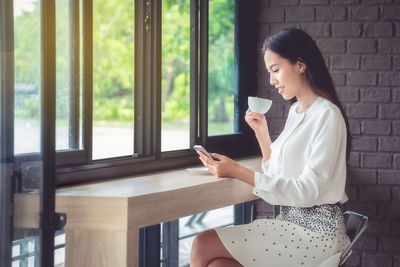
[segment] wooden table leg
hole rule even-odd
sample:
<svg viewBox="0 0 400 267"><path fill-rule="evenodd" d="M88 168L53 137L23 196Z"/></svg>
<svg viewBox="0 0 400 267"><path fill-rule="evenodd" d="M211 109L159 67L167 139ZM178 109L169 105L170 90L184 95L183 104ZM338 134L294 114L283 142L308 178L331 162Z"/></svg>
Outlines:
<svg viewBox="0 0 400 267"><path fill-rule="evenodd" d="M89 267L108 267L113 266L124 267L137 266L131 263L133 260L131 255L129 257L132 244L130 243L134 240L128 240L126 231L97 231L78 229L70 229L65 231L66 233L66 253L65 266L68 267L82 266Z"/></svg>
<svg viewBox="0 0 400 267"><path fill-rule="evenodd" d="M139 267L139 228L137 227L131 227L133 228L129 228L127 235L128 240L127 241L128 246L127 247L127 266L130 267Z"/></svg>

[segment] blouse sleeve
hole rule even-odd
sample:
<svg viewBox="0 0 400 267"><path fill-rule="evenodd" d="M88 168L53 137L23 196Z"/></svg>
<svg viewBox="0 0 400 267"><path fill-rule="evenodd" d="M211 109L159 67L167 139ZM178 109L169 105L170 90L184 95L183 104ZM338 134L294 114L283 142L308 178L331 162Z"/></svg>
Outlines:
<svg viewBox="0 0 400 267"><path fill-rule="evenodd" d="M265 163L262 159L261 165L261 169L264 174L266 174L268 170L269 166L269 164L270 160L265 161Z"/></svg>
<svg viewBox="0 0 400 267"><path fill-rule="evenodd" d="M266 175L266 172L263 173L255 172L255 185L253 193L264 199L267 202L274 205L280 205L310 207L315 205L318 199L326 189L334 189L338 186L344 186L346 171L345 157L346 141L346 129L343 118L340 113L332 109L326 109L321 116L321 120L319 120L312 143L312 147L310 155L299 177L271 177ZM334 178L335 174L342 181Z"/></svg>

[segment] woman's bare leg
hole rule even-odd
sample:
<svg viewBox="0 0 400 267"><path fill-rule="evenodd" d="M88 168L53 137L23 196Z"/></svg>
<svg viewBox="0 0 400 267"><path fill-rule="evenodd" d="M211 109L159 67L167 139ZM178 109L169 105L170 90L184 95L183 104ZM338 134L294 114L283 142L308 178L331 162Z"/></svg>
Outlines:
<svg viewBox="0 0 400 267"><path fill-rule="evenodd" d="M234 260L226 259L220 258L222 259L217 259L212 261L207 267L244 267L241 264Z"/></svg>
<svg viewBox="0 0 400 267"><path fill-rule="evenodd" d="M231 265L236 262L230 253L226 249L219 238L218 235L214 229L208 230L197 235L193 242L191 253L190 262L190 267L206 267L214 260L222 258L223 259L231 260ZM210 265L213 266L218 266L216 265ZM224 264L220 266L225 266Z"/></svg>

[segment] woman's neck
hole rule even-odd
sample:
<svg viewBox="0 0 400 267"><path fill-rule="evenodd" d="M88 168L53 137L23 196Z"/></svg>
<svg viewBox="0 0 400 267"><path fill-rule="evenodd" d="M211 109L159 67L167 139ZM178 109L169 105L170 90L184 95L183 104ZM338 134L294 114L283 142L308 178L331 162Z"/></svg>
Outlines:
<svg viewBox="0 0 400 267"><path fill-rule="evenodd" d="M318 97L317 93L316 95L310 88L310 91L302 95L296 96L298 103L299 103L296 109L296 112L299 113L303 113L307 111Z"/></svg>

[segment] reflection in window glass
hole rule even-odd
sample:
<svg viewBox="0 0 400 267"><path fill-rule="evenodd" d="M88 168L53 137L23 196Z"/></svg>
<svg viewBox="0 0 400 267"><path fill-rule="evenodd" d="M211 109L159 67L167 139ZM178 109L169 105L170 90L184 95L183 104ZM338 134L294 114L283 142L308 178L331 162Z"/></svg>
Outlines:
<svg viewBox="0 0 400 267"><path fill-rule="evenodd" d="M68 6L69 1L65 0L56 0L56 149L69 149L69 140L68 136L69 130L68 120L69 116L69 103L70 101L69 96L70 87L69 80L70 73L69 60L70 56L69 49L69 4Z"/></svg>
<svg viewBox="0 0 400 267"><path fill-rule="evenodd" d="M208 91L208 135L217 135L234 133L234 109L235 103L234 94L235 90L234 85L234 11L234 1L228 0L214 0L209 2L209 36Z"/></svg>
<svg viewBox="0 0 400 267"><path fill-rule="evenodd" d="M93 3L93 159L97 159L131 155L133 154L134 94L134 0L119 0L118 2L106 0L94 0Z"/></svg>
<svg viewBox="0 0 400 267"><path fill-rule="evenodd" d="M166 224L162 224L161 231L162 229L161 251L162 263L167 263L167 266L174 266L185 267L190 265L190 253L193 241L197 234L209 229L214 229L220 227L229 226L234 224L234 206L229 206L181 218L177 221ZM177 254L178 258L174 258Z"/></svg>
<svg viewBox="0 0 400 267"><path fill-rule="evenodd" d="M40 1L34 0L27 1L19 0L14 0L13 4L14 8L14 52L15 72L14 76L15 82L14 111L14 128L14 154L40 152L40 118L41 114L40 103L41 79L40 75L41 65L40 24Z"/></svg>
<svg viewBox="0 0 400 267"><path fill-rule="evenodd" d="M77 149L82 148L82 125L80 125L82 118L81 106L82 96L82 92L80 84L80 80L82 76L80 65L80 55L82 50L77 43L81 39L80 34L81 21L75 21L74 16L82 17L78 12L82 10L81 7L75 7L77 14L71 14L70 6L75 1L63 0L56 0L56 150ZM76 32L80 29L79 33L72 31L76 26ZM79 5L79 0L75 3Z"/></svg>
<svg viewBox="0 0 400 267"><path fill-rule="evenodd" d="M40 153L41 125L41 32L41 3L37 0L13 0L14 15L14 96L14 154L31 153ZM26 221L18 217L31 218L28 224L39 225L39 221L34 220L41 217L39 213L40 207L30 200L29 214L19 205L14 205L14 223L10 234L13 241L9 243L12 252L10 262L10 266L41 266L40 253L41 235L43 229L35 227L26 228ZM25 161L20 164L11 163L10 167L19 173L17 187L13 188L4 183L5 187L2 191L11 190L13 199L32 199L41 200L40 182L43 178L43 161ZM3 176L4 172L8 175L8 171L3 172L3 165L0 178L6 182L8 178ZM12 114L4 114L8 117L12 117Z"/></svg>
<svg viewBox="0 0 400 267"><path fill-rule="evenodd" d="M189 148L190 136L190 33L190 0L169 0L162 2L162 97L161 101L162 117L162 122L161 141L162 151L185 149Z"/></svg>

